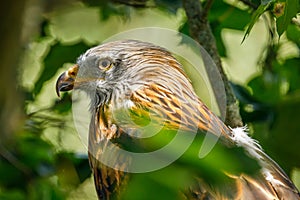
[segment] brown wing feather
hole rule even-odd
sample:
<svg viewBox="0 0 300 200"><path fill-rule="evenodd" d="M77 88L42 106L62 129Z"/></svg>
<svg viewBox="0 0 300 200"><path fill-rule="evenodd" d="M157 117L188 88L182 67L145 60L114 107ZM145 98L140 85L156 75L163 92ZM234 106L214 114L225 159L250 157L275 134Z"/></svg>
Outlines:
<svg viewBox="0 0 300 200"><path fill-rule="evenodd" d="M109 107L104 105L103 105L96 109L95 114L92 118L90 126L89 143L89 157L90 165L92 169L94 177L94 181L97 193L99 199L103 200L107 200L112 199L118 196L122 190L123 187L127 181L128 175L124 171L115 169L107 166L100 161L101 157L103 153L106 149L110 149L110 145L117 145L110 142L119 139L123 135L122 131L112 124L109 113ZM124 165L125 160L115 158L115 164L117 168L120 168L120 165ZM116 156L116 154L113 155Z"/></svg>
<svg viewBox="0 0 300 200"><path fill-rule="evenodd" d="M141 108L145 108L154 112L162 119L166 120L171 128L180 128L184 130L195 130L195 127L200 129L202 131L208 131L213 134L227 138L231 135L230 129L215 115L195 96L190 97L190 94L174 94L174 92L158 84L152 84L137 90L133 92L131 96L131 100L135 103L135 107L131 108L136 112L142 112L137 110Z"/></svg>
<svg viewBox="0 0 300 200"><path fill-rule="evenodd" d="M131 99L135 104L136 106L132 108L135 112L145 106L152 111L157 113L157 115L167 120L170 128L179 128L187 130L196 130L191 127L196 126L202 131L207 131L218 136L221 136L226 145L233 145L232 137L232 131L215 115L198 99L185 94L176 94L164 87L156 84L152 84L139 89L132 93ZM192 199L232 199L241 200L276 199L285 199L289 200L296 199L300 199L300 194L288 177L277 164L262 151L258 146L253 149L260 157L260 162L262 166L262 170L253 175L250 176L246 174L232 175L225 172L228 175L230 187L220 188L216 188L208 185L200 179L198 187L191 190L192 195L189 197ZM265 172L267 172L273 175L268 177ZM268 180L271 176L274 180ZM183 97L181 99L176 97Z"/></svg>

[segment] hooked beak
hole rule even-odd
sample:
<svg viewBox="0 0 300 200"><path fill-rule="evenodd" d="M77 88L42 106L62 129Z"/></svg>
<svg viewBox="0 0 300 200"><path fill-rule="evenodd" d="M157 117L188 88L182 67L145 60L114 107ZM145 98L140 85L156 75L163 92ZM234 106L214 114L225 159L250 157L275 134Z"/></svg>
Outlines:
<svg viewBox="0 0 300 200"><path fill-rule="evenodd" d="M58 96L59 98L60 96L60 92L63 91L69 91L73 89L75 80L78 70L78 65L74 65L74 66L68 69L68 70L61 74L57 80L56 85L56 92Z"/></svg>

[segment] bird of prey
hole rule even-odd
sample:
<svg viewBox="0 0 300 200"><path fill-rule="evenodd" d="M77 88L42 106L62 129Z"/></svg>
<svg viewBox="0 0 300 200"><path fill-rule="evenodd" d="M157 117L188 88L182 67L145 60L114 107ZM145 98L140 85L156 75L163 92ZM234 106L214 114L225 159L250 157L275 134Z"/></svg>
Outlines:
<svg viewBox="0 0 300 200"><path fill-rule="evenodd" d="M75 88L86 92L90 99L91 121L89 127L89 160L94 177L94 181L99 200L116 198L128 180L129 174L124 170L130 163L129 159L116 156L108 158L114 160L115 164L122 167L115 168L111 166L106 166L101 160L101 155L114 144L122 146L122 142L126 141L130 143L137 126L123 119L118 119L113 113L117 110L126 110L134 115L135 122L139 122L139 118L150 113L156 119L156 123L162 121L167 128L174 130L180 128L188 132L196 127L199 131L207 131L220 137L220 141L226 146L242 146L251 158L256 159L261 168L257 173L249 175L245 173L235 174L225 173L234 183L228 191L220 190L212 185L200 181L198 191L193 192L192 199L285 199L289 200L300 199L299 191L281 168L267 155L263 151L256 141L250 138L243 128L229 128L214 114L204 104L196 94L189 79L183 69L181 64L165 49L150 43L134 40L120 40L99 45L88 50L78 58L77 64L70 68L59 77L56 84L57 95L62 91L68 91Z"/></svg>

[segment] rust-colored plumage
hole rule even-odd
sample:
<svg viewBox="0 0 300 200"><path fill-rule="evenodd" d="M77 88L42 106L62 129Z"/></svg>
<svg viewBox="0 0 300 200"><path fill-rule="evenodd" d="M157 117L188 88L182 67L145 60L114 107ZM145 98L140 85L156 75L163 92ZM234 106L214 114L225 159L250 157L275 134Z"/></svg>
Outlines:
<svg viewBox="0 0 300 200"><path fill-rule="evenodd" d="M187 131L198 129L220 137L224 144L231 146L235 145L243 147L261 165L261 169L257 174L250 176L246 174L235 175L226 174L231 181L230 189L224 192L212 187L199 178L199 187L193 191L189 198L200 199L300 199L299 192L287 176L275 162L266 155L255 141L248 137L243 128L230 129L202 103L195 93L189 80L178 61L166 50L152 44L133 40L110 42L90 49L79 58L77 65L60 76L57 82L57 92L70 90L74 87L87 92L91 99L91 109L92 116L89 133L89 157L94 176L95 184L99 199L110 199L117 196L128 180L129 175L124 172L130 163L130 158L111 153L110 160L117 169L108 166L99 161L102 157L105 151L113 151L112 145L122 146L124 141L135 143L129 132L139 128L127 118L117 119L114 113L123 110L135 114L135 119L150 113L158 124L161 120L168 129L179 129Z"/></svg>

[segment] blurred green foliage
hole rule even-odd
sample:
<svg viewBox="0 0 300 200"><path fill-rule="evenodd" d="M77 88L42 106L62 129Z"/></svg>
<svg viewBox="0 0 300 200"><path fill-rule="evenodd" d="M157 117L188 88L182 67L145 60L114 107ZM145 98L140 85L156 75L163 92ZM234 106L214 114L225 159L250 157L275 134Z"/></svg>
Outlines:
<svg viewBox="0 0 300 200"><path fill-rule="evenodd" d="M264 55L258 61L262 72L251 78L246 85L233 84L234 91L239 100L242 117L266 151L275 160L289 173L294 169L300 167L300 152L298 148L300 141L300 39L299 17L297 23L291 23L292 18L300 11L298 0L269 0L267 1L250 1L249 5L238 3L228 3L228 1L215 1L210 11L209 19L217 44L220 55L226 58L227 50L221 33L225 29L230 29L242 31L246 28L245 37L250 34L254 25L262 15L270 21L268 44L264 51ZM40 59L42 63L40 72L34 80L34 87L24 88L20 82L24 95L24 110L25 114L24 127L20 128L13 139L0 144L0 199L77 199L72 193L82 186L89 178L91 174L86 154L80 154L59 147L59 138L69 130L67 118L71 111L71 98L69 94L64 94L60 100L50 99L50 105L46 108L37 100L42 93L49 93L46 83L55 80L64 63L75 63L77 57L87 49L97 43L88 43L82 36L78 35L79 40L67 43L56 37L49 29L55 16L54 12L45 16L40 26L40 34L35 42L42 43L51 38L52 42L48 44L45 52ZM179 191L186 188L192 181L191 176L199 174L211 181L214 177L218 182L217 175L221 169L236 172L244 169L250 173L257 169L257 164L246 157L240 148L232 150L219 146L202 161L197 158L200 144L196 142L176 164L155 172L135 175L124 193L123 199L181 199ZM140 1L97 1L83 0L85 6L98 9L100 22L104 22L115 16L131 21L132 13L156 7L162 12L170 16L177 15L182 8L181 0L172 1L168 0ZM287 42L295 47L298 53L291 57L280 57L280 51ZM181 25L176 28L184 33L189 34L185 16ZM45 136L46 132L59 136L54 142ZM72 5L68 4L59 9L67 13ZM277 39L286 36L283 42ZM119 26L116 22L113 26ZM32 51L29 47L26 51Z"/></svg>
<svg viewBox="0 0 300 200"><path fill-rule="evenodd" d="M89 46L82 42L77 43L72 45L65 45L58 42L57 43L51 46L50 49L49 53L47 55L44 59L44 68L38 80L36 81L34 89L32 93L36 95L40 93L44 83L52 78L57 72L57 71L64 63L69 62L75 61L77 57L79 57L81 53L86 51L89 47Z"/></svg>

